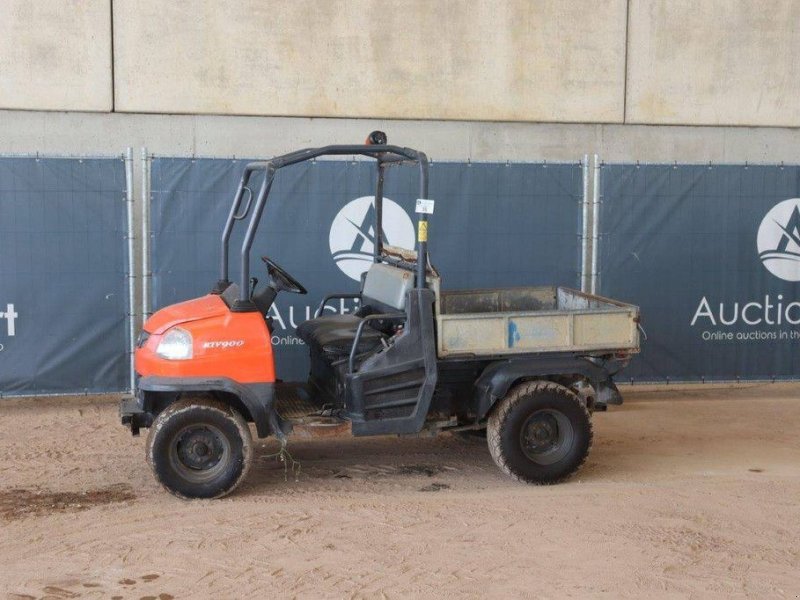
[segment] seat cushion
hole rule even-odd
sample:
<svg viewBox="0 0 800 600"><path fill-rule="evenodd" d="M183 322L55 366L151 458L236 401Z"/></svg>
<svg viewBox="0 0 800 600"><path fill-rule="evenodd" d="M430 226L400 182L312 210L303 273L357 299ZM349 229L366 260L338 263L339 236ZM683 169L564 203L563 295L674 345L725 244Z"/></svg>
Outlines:
<svg viewBox="0 0 800 600"><path fill-rule="evenodd" d="M317 342L317 334L323 330L348 329L353 329L353 337L355 334L355 330L360 322L360 318L352 314L332 314L318 317L306 320L299 325L296 330L297 335L305 342L310 344Z"/></svg>
<svg viewBox="0 0 800 600"><path fill-rule="evenodd" d="M297 329L297 335L307 344L329 354L349 354L359 325L363 319L351 314L324 316L308 320L300 324ZM366 352L376 347L384 336L378 331L366 324L362 332L357 352Z"/></svg>

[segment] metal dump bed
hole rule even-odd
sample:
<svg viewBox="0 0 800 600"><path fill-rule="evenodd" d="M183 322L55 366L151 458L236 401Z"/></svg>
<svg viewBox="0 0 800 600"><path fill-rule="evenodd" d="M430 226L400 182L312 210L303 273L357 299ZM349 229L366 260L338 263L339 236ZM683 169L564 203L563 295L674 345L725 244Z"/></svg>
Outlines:
<svg viewBox="0 0 800 600"><path fill-rule="evenodd" d="M440 292L436 310L437 328L437 350L439 357L459 356L484 356L577 351L592 353L623 352L639 352L639 307L563 287L525 287L517 288Z"/></svg>

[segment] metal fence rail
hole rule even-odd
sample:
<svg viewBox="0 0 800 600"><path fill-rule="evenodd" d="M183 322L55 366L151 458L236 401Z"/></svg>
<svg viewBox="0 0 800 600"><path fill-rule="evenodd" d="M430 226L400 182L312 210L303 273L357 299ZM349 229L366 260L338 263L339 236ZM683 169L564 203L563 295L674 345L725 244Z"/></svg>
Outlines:
<svg viewBox="0 0 800 600"><path fill-rule="evenodd" d="M640 355L622 377L631 382L771 381L800 378L800 274L767 265L777 254L791 255L800 237L800 216L794 224L791 199L800 197L800 167L792 165L604 164L597 155L585 155L578 164L431 162L431 195L438 201L431 227L431 252L448 288L562 284L640 304L648 337ZM121 391L133 388L133 347L138 326L156 307L207 292L215 280L220 225L245 159L154 157L141 147L137 161L131 148L121 157L0 155L0 290L0 397ZM275 345L282 377L304 377L306 355L292 330L308 316L321 293L354 287L368 251L370 232L358 229L370 206L372 164L357 160L315 161L281 175L261 230L256 252L271 255L313 283L311 299L283 298L276 307ZM413 173L392 169L385 188L395 216L384 235L402 244L414 196ZM356 309L343 301L338 311Z"/></svg>

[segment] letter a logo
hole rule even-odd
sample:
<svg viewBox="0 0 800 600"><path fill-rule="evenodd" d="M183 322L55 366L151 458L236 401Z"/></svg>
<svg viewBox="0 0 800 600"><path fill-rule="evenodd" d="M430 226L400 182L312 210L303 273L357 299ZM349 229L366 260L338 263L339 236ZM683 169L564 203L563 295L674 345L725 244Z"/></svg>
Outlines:
<svg viewBox="0 0 800 600"><path fill-rule="evenodd" d="M342 208L332 222L329 237L329 245L332 256L340 270L353 280L360 281L361 276L369 267L373 259L375 234L374 197L364 196L351 201ZM404 209L392 200L383 198L383 245L392 245L413 250L415 243L415 236L413 223Z"/></svg>
<svg viewBox="0 0 800 600"><path fill-rule="evenodd" d="M757 242L759 257L766 268L774 275L784 280L793 282L800 281L800 198L794 198L780 202L769 211L762 221L758 231Z"/></svg>

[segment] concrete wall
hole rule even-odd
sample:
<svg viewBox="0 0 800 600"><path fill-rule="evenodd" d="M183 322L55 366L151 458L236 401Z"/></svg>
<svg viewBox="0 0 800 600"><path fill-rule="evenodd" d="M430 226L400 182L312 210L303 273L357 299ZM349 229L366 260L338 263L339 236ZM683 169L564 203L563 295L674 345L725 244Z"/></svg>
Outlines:
<svg viewBox="0 0 800 600"><path fill-rule="evenodd" d="M630 6L630 15L627 86L627 121L634 123L800 126L800 2L783 0L738 1L726 0L634 0Z"/></svg>
<svg viewBox="0 0 800 600"><path fill-rule="evenodd" d="M78 2L59 0L1 0L0 5L0 108L11 108L51 110L112 111L111 17L109 0L82 0Z"/></svg>
<svg viewBox="0 0 800 600"><path fill-rule="evenodd" d="M447 1L301 0L282 2L254 0L166 3L161 0L140 0L114 4L117 110L143 112L537 121L618 121L622 120L626 0L537 0L451 0Z"/></svg>
<svg viewBox="0 0 800 600"><path fill-rule="evenodd" d="M160 0L5 0L0 3L0 109L104 111L125 112L539 122L800 126L800 3L796 0L534 0L293 0L187 0L179 3Z"/></svg>
<svg viewBox="0 0 800 600"><path fill-rule="evenodd" d="M737 163L797 164L800 160L800 128L751 127L669 126L470 122L403 120L215 116L209 115L184 115L110 114L26 111L0 111L0 154L17 153L100 155L119 155L128 147L147 147L149 152L164 156L201 156L265 158L302 147L339 143L360 143L373 128L387 131L390 142L424 149L433 160L512 161L579 161L584 153L597 153L607 162L638 161L644 162Z"/></svg>

